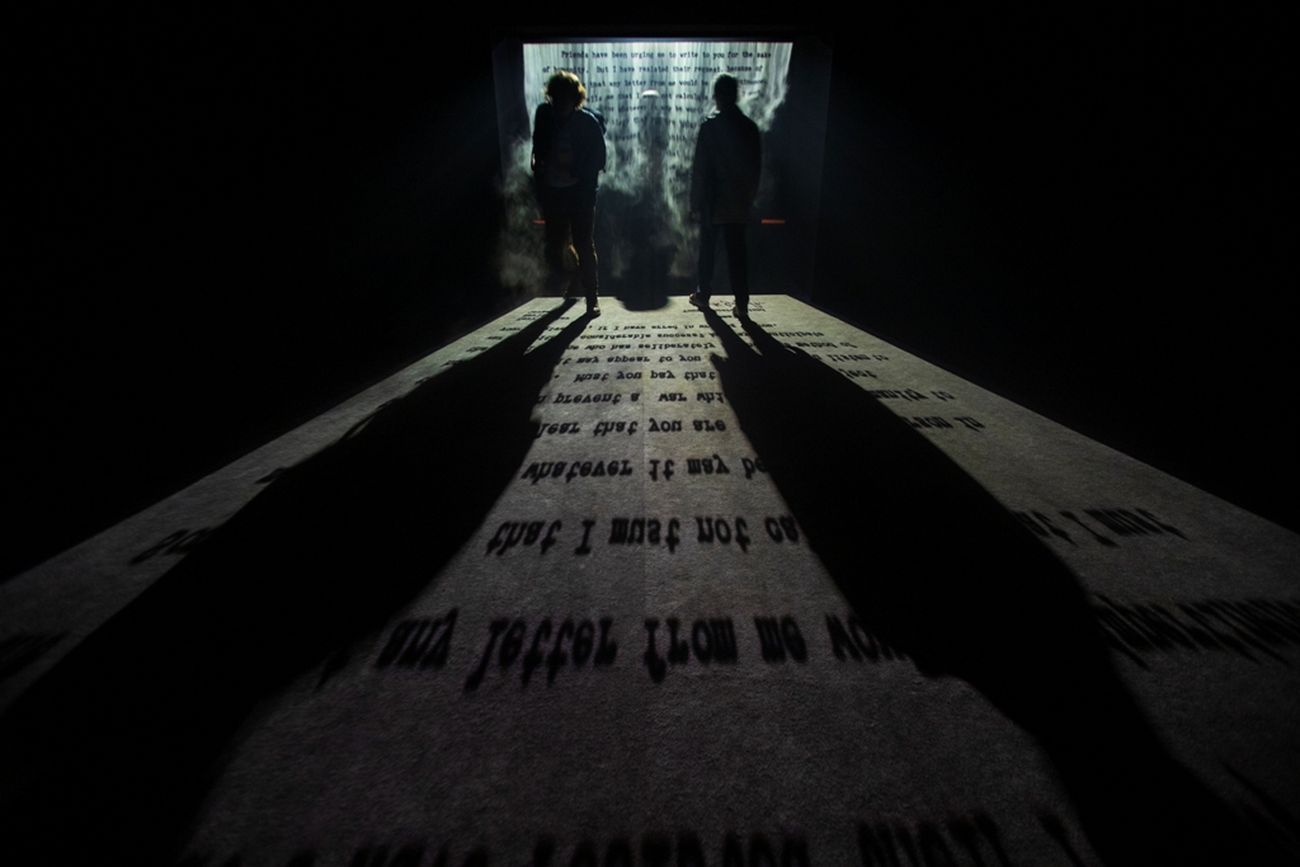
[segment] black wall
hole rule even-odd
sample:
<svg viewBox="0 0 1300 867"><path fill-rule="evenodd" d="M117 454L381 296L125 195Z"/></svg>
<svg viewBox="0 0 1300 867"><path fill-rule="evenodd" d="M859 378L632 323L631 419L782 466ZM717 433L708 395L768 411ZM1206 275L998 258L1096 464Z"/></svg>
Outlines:
<svg viewBox="0 0 1300 867"><path fill-rule="evenodd" d="M254 14L231 13L223 6L122 16L116 9L29 17L10 35L25 48L17 66L17 157L10 163L18 261L4 294L5 368L8 400L4 468L6 499L20 515L4 549L4 575L143 507L309 417L446 339L479 323L506 300L493 288L490 258L498 221L494 198L497 149L487 29L448 34L432 16L403 18L316 11L289 14L268 6Z"/></svg>
<svg viewBox="0 0 1300 867"><path fill-rule="evenodd" d="M488 317L513 300L493 284L498 154L490 52L503 20L451 33L436 12L395 19L375 13L285 13L269 7L244 15L227 11L28 13L13 26L11 204L15 232L3 321L8 407L3 468L7 503L20 511L1 565L6 576L190 482ZM851 34L836 23L783 24L834 47L814 300L987 386L1294 527L1294 402L1280 376L1289 324L1281 290L1295 286L1294 220L1273 203L1294 190L1293 147L1284 137L1286 69L1277 22L1146 14L981 18L921 10L875 17L876 25ZM688 35L695 25L624 22L587 31Z"/></svg>
<svg viewBox="0 0 1300 867"><path fill-rule="evenodd" d="M835 51L816 299L878 333L1100 440L1296 529L1296 390L1288 375L1295 319L1285 304L1297 285L1294 211L1296 142L1286 123L1296 78L1283 44L1284 22L1239 9L1214 15L1128 8L1122 11L987 15L925 12L875 16L876 26L860 33L827 32Z"/></svg>

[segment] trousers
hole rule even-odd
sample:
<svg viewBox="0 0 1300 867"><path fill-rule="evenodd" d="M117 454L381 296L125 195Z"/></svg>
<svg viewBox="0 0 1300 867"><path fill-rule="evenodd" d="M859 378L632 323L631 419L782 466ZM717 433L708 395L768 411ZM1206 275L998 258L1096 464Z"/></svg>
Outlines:
<svg viewBox="0 0 1300 867"><path fill-rule="evenodd" d="M571 242L577 253L579 273L588 305L595 305L598 294L598 264L594 241L594 228L595 190L583 189L580 184L570 187L539 187L539 198L545 224L544 246L549 270L547 285L548 291L555 292L569 280L565 269L564 254Z"/></svg>
<svg viewBox="0 0 1300 867"><path fill-rule="evenodd" d="M717 239L721 234L725 246L732 290L737 304L748 305L749 291L745 232L746 226L742 223L729 223L717 224L702 222L700 229L700 239L698 285L700 294L707 299L712 293Z"/></svg>

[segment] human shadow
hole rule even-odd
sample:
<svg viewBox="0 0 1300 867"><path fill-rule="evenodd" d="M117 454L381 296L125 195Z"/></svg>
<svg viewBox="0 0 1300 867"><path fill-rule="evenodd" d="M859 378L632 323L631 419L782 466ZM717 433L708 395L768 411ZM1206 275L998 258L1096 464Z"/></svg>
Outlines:
<svg viewBox="0 0 1300 867"><path fill-rule="evenodd" d="M529 347L573 304L569 301L474 357L433 376L352 427L340 440L285 471L205 541L35 683L0 721L0 810L9 829L0 840L0 863L173 864L201 801L220 771L220 758L257 704L377 629L417 595L474 533L516 473L536 436L531 414L563 351L591 320L581 316L530 351Z"/></svg>
<svg viewBox="0 0 1300 867"><path fill-rule="evenodd" d="M752 321L741 321L755 345L751 348L716 312L705 310L705 319L722 342L727 358L713 357L723 390L743 429L813 548L856 613L881 639L909 655L925 675L962 678L1035 739L1053 766L1095 850L1108 865L1272 863L1282 860L1163 746L1114 669L1083 590L1067 566L1033 538L993 496L942 451L843 374L802 351L786 347Z"/></svg>

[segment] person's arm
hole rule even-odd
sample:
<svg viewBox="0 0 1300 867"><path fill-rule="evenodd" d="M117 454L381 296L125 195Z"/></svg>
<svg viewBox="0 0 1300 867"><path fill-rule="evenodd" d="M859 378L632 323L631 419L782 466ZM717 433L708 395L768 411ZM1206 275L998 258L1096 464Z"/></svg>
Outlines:
<svg viewBox="0 0 1300 867"><path fill-rule="evenodd" d="M697 221L701 219L705 206L706 191L708 186L707 147L705 143L705 126L702 124L698 133L694 154L691 177L690 200L690 214L692 219Z"/></svg>
<svg viewBox="0 0 1300 867"><path fill-rule="evenodd" d="M607 153L606 144L603 132L603 128L600 128L596 136L597 152L597 156L595 162L595 169L598 174L606 168Z"/></svg>
<svg viewBox="0 0 1300 867"><path fill-rule="evenodd" d="M606 168L607 158L607 150L604 135L606 128L606 122L602 113L595 109L590 107L589 112L597 122L596 129L594 155L594 169L597 174Z"/></svg>
<svg viewBox="0 0 1300 867"><path fill-rule="evenodd" d="M751 205L755 199L760 185L762 164L762 135L756 124L751 121L750 126L751 135L750 152L750 171L748 182L749 201Z"/></svg>
<svg viewBox="0 0 1300 867"><path fill-rule="evenodd" d="M539 157L539 151L545 147L545 143L549 140L549 113L547 104L543 103L536 108L533 126L532 151L530 161L530 167L535 176L540 174L544 166L544 157Z"/></svg>
<svg viewBox="0 0 1300 867"><path fill-rule="evenodd" d="M606 167L607 151L604 136L604 119L593 109L586 112L589 120L588 129L589 145L585 159L584 178L595 184L599 174Z"/></svg>

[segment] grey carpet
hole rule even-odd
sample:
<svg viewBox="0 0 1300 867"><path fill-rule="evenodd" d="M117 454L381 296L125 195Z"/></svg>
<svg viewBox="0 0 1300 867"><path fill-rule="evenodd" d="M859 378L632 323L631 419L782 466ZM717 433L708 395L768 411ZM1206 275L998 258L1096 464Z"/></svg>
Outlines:
<svg viewBox="0 0 1300 867"><path fill-rule="evenodd" d="M757 296L746 329L720 297L708 317L676 297L663 311L629 312L607 298L600 319L538 298L148 510L0 586L0 699L6 844L63 861L266 865L601 864L950 864L1253 863L1300 858L1300 595L1296 535L1065 428L786 296Z"/></svg>

